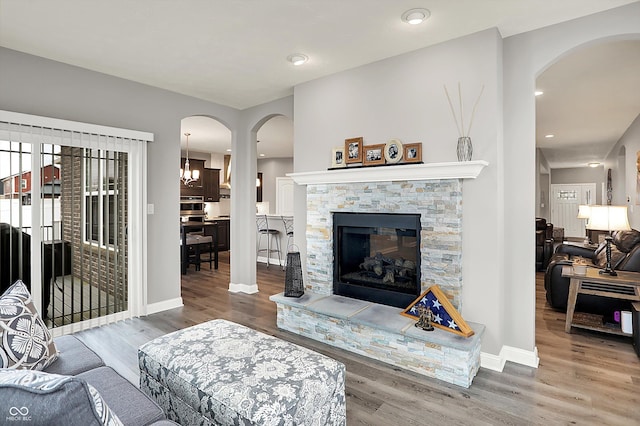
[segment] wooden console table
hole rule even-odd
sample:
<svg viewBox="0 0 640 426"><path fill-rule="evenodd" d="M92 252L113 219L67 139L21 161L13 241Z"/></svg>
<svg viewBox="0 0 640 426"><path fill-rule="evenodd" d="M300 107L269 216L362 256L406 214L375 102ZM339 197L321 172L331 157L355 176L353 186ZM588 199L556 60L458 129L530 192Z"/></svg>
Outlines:
<svg viewBox="0 0 640 426"><path fill-rule="evenodd" d="M640 301L640 273L618 271L618 276L611 276L607 274L600 274L598 268L587 268L586 274L582 275L574 273L572 266L567 265L562 268L562 276L570 278L570 284L567 305L565 329L567 333L571 333L571 327L580 328L630 337L630 335L623 333L619 327L607 326L603 324L601 315L597 315L575 312L575 306L578 294L587 294L631 301Z"/></svg>

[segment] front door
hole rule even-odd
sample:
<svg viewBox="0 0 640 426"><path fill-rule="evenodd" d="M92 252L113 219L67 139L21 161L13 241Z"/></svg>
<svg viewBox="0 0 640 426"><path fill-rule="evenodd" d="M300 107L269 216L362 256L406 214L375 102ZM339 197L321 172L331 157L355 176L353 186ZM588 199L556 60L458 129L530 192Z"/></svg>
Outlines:
<svg viewBox="0 0 640 426"><path fill-rule="evenodd" d="M551 223L556 227L563 227L565 237L584 238L586 234L585 225L585 219L577 219L578 210L578 206L582 204L595 204L595 183L589 183L585 184L551 184Z"/></svg>

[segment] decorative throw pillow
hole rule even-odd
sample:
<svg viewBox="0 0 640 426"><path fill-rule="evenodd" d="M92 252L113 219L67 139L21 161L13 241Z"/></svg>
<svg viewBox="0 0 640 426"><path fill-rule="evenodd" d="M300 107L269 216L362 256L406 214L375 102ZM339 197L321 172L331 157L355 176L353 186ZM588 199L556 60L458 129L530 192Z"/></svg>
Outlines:
<svg viewBox="0 0 640 426"><path fill-rule="evenodd" d="M631 251L640 241L640 232L632 229L632 230L616 232L613 238L613 243L621 252L627 253Z"/></svg>
<svg viewBox="0 0 640 426"><path fill-rule="evenodd" d="M625 258L626 254L622 252L612 245L611 250L611 266L614 270L621 261ZM600 268L606 268L606 250L603 250L597 254L596 259L596 265Z"/></svg>
<svg viewBox="0 0 640 426"><path fill-rule="evenodd" d="M117 426L123 425L118 417L111 411L98 391L82 379L71 376L66 376L31 370L21 370L5 369L0 371L0 413L0 417L16 424L47 425L54 423L70 426L102 425Z"/></svg>
<svg viewBox="0 0 640 426"><path fill-rule="evenodd" d="M58 358L58 352L49 331L37 312L28 289L22 281L18 280L0 296L0 368L43 370Z"/></svg>

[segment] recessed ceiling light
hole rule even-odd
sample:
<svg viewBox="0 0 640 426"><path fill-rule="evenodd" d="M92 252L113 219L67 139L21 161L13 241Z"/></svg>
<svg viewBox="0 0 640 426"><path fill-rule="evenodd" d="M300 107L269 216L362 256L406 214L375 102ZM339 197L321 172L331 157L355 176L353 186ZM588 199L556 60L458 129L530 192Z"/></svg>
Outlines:
<svg viewBox="0 0 640 426"><path fill-rule="evenodd" d="M556 136L553 134L549 134L545 135L545 138L553 138Z"/></svg>
<svg viewBox="0 0 640 426"><path fill-rule="evenodd" d="M260 157L265 157L265 154L259 154Z"/></svg>
<svg viewBox="0 0 640 426"><path fill-rule="evenodd" d="M598 162L591 162L587 164L589 165L587 166L594 168L599 166L601 164Z"/></svg>
<svg viewBox="0 0 640 426"><path fill-rule="evenodd" d="M232 149L226 149L226 152L232 152Z"/></svg>
<svg viewBox="0 0 640 426"><path fill-rule="evenodd" d="M299 66L307 62L309 58L305 55L300 53L295 53L288 56L287 59L290 62L295 66Z"/></svg>
<svg viewBox="0 0 640 426"><path fill-rule="evenodd" d="M401 18L403 22L413 25L417 25L423 22L430 17L430 11L426 9L420 8L416 8L408 10L402 14Z"/></svg>
<svg viewBox="0 0 640 426"><path fill-rule="evenodd" d="M545 93L542 91L535 91L534 94L537 98L537 96L540 96Z"/></svg>

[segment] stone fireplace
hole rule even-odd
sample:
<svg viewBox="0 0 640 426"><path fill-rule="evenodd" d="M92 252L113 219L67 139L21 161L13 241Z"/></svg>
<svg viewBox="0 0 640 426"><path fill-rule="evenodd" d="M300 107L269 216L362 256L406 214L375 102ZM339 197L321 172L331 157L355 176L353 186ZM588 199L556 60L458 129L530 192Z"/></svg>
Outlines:
<svg viewBox="0 0 640 426"><path fill-rule="evenodd" d="M455 163L442 163L334 170L323 172L295 173L291 175L297 183L307 186L307 203L305 295L299 299L286 298L281 294L270 297L278 306L278 327L432 377L468 387L479 368L480 340L485 326L469 323L475 333L473 337L465 338L440 330L425 332L414 327L415 321L399 315L403 308L434 283L438 284L455 307L463 314L462 285L462 186L464 178L475 178L487 164L484 160ZM377 282L368 286L356 282L356 287L362 287L357 295L337 291L334 262L341 243L341 233L334 233L334 221L339 221L347 218L346 224L361 246L347 263L352 269L357 262L357 272L368 269L367 263L382 259L372 277L384 276L388 270L402 270L413 246L415 259L415 288L394 303L371 302L370 294L385 286ZM374 227L360 225L359 219L370 215L389 218L388 224ZM395 217L413 218L414 225L392 222ZM371 231L356 228L376 228ZM383 292L382 299L389 295Z"/></svg>
<svg viewBox="0 0 640 426"><path fill-rule="evenodd" d="M333 293L340 295L396 307L407 307L420 293L420 248L419 244L420 228L420 216L415 214L363 213L354 213L334 212L333 217Z"/></svg>
<svg viewBox="0 0 640 426"><path fill-rule="evenodd" d="M433 284L438 284L457 309L461 309L462 269L462 181L458 179L377 182L360 182L314 185L307 185L307 277L306 288L318 294L333 294L333 267L334 263L333 244L333 214L337 212L364 213L414 214L419 216L421 230L419 239L421 292Z"/></svg>

